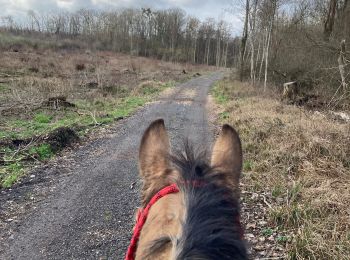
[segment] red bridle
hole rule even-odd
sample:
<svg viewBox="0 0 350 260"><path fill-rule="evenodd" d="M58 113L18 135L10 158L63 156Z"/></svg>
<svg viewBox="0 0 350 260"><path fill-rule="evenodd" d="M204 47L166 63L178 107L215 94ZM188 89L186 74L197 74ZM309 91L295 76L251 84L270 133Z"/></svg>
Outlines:
<svg viewBox="0 0 350 260"><path fill-rule="evenodd" d="M137 217L136 224L135 226L133 235L125 257L125 260L134 260L137 248L137 246L141 231L147 219L150 209L158 200L167 195L174 193L178 193L179 189L177 185L176 184L172 184L170 185L165 187L155 194L147 205L144 209L139 209L137 213ZM235 218L235 223L239 226L240 230L239 229L241 239L243 239L243 230L241 226L239 215L238 216L236 220ZM203 183L196 182L192 182L192 186L198 187L203 185Z"/></svg>
<svg viewBox="0 0 350 260"><path fill-rule="evenodd" d="M137 249L137 245L140 235L142 228L144 225L147 219L148 214L150 209L158 200L167 195L170 194L179 192L179 190L176 184L172 184L172 185L166 187L161 190L156 194L155 194L147 205L144 209L140 209L137 214L137 219L132 238L126 255L125 260L134 260L135 258L135 254Z"/></svg>

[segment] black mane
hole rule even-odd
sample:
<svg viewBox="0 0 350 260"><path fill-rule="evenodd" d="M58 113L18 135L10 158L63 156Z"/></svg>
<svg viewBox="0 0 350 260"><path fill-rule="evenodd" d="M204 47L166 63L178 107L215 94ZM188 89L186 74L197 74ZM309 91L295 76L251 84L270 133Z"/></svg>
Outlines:
<svg viewBox="0 0 350 260"><path fill-rule="evenodd" d="M178 155L173 158L174 166L179 170L181 177L177 184L184 194L186 206L186 216L183 225L183 232L181 237L176 239L176 259L247 259L247 255L245 243L242 239L242 230L239 221L239 202L235 195L228 187L220 186L218 184L223 175L214 168L210 167L205 153L195 153L193 149L186 143L184 153Z"/></svg>

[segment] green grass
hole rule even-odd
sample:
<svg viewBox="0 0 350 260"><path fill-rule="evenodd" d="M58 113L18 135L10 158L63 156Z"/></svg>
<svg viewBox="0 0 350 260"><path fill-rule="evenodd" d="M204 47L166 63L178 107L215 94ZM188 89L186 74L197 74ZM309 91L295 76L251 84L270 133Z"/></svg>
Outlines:
<svg viewBox="0 0 350 260"><path fill-rule="evenodd" d="M314 217L320 218L322 217L320 213L308 205L300 205L293 203L292 205L281 207L277 207L270 211L270 214L271 218L279 227L286 228L286 229L290 227L297 226L302 226L309 220Z"/></svg>
<svg viewBox="0 0 350 260"><path fill-rule="evenodd" d="M51 119L52 121L52 116L46 115L48 114L40 113L38 114L36 114L34 118L36 120L34 121L40 124L45 124L50 123Z"/></svg>
<svg viewBox="0 0 350 260"><path fill-rule="evenodd" d="M230 118L230 113L226 111L225 111L221 113L220 112L219 116L221 120L225 120Z"/></svg>
<svg viewBox="0 0 350 260"><path fill-rule="evenodd" d="M16 154L16 151L8 147L1 148L0 151L3 155L4 153L3 160L5 161L5 165L0 166L0 187L7 188L11 187L15 183L23 176L25 175L26 170L25 164L21 163L21 159L26 158L29 156L37 159L43 161L50 159L54 154L49 144L42 144L37 146L31 147L28 152Z"/></svg>
<svg viewBox="0 0 350 260"><path fill-rule="evenodd" d="M22 164L18 162L14 163L12 163L4 167L1 167L0 170L0 181L1 186L5 188L9 188L10 187L20 179L20 177L22 177L24 173L24 170Z"/></svg>
<svg viewBox="0 0 350 260"><path fill-rule="evenodd" d="M288 242L290 238L288 236L278 235L276 239L279 244L284 244Z"/></svg>
<svg viewBox="0 0 350 260"><path fill-rule="evenodd" d="M285 189L283 185L276 185L272 188L272 192L271 193L274 198L276 198L280 197L285 194Z"/></svg>
<svg viewBox="0 0 350 260"><path fill-rule="evenodd" d="M147 95L154 94L158 92L157 88L152 87L154 86L148 85L150 86L144 86L142 89L142 94Z"/></svg>
<svg viewBox="0 0 350 260"><path fill-rule="evenodd" d="M226 90L227 89L223 88L223 83L221 82L219 82L212 88L211 93L212 94L214 98L217 103L222 105L228 103L230 99L226 92Z"/></svg>
<svg viewBox="0 0 350 260"><path fill-rule="evenodd" d="M43 161L51 158L54 154L54 153L50 145L48 144L41 144L41 145L37 147L33 147L29 150L29 154L33 156L38 158L38 159Z"/></svg>
<svg viewBox="0 0 350 260"><path fill-rule="evenodd" d="M250 160L245 160L243 163L243 170L246 171L251 171L253 168L253 162Z"/></svg>
<svg viewBox="0 0 350 260"><path fill-rule="evenodd" d="M271 236L274 232L274 230L270 228L267 228L262 230L262 235L267 236Z"/></svg>
<svg viewBox="0 0 350 260"><path fill-rule="evenodd" d="M147 96L158 94L158 93L167 88L172 87L174 86L176 82L174 81L170 81L165 83L159 82L149 82L149 83L142 86L141 90L141 94Z"/></svg>
<svg viewBox="0 0 350 260"><path fill-rule="evenodd" d="M8 89L9 88L5 85L4 84L0 84L0 93L3 92L7 91Z"/></svg>
<svg viewBox="0 0 350 260"><path fill-rule="evenodd" d="M176 82L172 80L167 82L166 82L162 84L162 86L161 90L168 88L173 87L176 85ZM184 80L187 81L187 79Z"/></svg>

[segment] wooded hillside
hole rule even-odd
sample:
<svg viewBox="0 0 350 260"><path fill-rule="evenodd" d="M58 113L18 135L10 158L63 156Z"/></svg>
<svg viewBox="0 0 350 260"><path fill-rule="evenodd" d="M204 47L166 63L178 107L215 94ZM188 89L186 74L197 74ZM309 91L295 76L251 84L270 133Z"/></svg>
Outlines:
<svg viewBox="0 0 350 260"><path fill-rule="evenodd" d="M80 10L74 13L59 13L40 15L32 11L28 12L25 22L18 23L11 17L3 17L3 30L16 34L30 34L37 33L53 36L62 39L80 39L91 47L101 50L110 50L173 61L188 62L220 66L232 66L235 61L235 56L239 54L238 43L231 36L229 25L223 21L218 22L213 19L208 19L203 22L196 18L189 16L181 9L155 10L147 8L140 9L126 9L111 11Z"/></svg>

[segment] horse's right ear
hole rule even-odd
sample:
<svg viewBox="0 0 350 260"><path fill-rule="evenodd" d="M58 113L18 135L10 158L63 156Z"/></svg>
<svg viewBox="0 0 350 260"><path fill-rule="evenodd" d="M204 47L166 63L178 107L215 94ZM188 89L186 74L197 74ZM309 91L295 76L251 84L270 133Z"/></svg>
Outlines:
<svg viewBox="0 0 350 260"><path fill-rule="evenodd" d="M221 172L227 174L228 180L232 180L234 185L238 184L242 168L242 153L241 142L238 134L232 127L228 125L223 125L221 132L216 141L214 145L211 160L211 165L217 169Z"/></svg>
<svg viewBox="0 0 350 260"><path fill-rule="evenodd" d="M169 168L169 151L170 147L169 140L165 127L163 119L158 119L152 123L147 129L144 134L142 138L140 147L139 152L139 161L140 173L143 178L147 181L148 177L159 175L161 175L165 170Z"/></svg>

